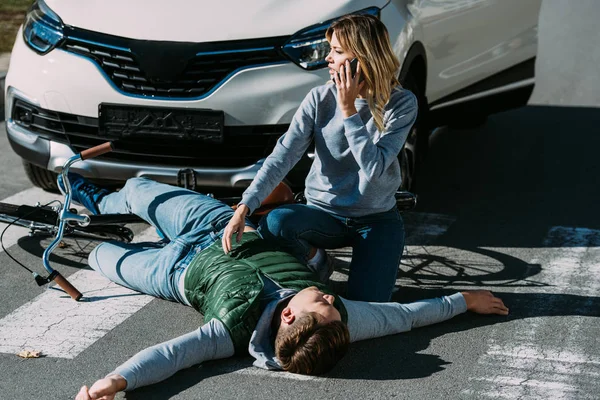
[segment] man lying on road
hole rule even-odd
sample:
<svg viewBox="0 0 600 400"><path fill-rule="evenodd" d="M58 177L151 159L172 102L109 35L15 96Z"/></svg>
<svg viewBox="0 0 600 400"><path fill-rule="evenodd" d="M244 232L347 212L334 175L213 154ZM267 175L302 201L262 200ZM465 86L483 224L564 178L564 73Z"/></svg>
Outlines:
<svg viewBox="0 0 600 400"><path fill-rule="evenodd" d="M508 310L500 299L485 291L465 292L409 304L387 303L370 303L346 300L332 293L304 264L261 238L248 220L241 242L226 255L221 248L221 235L234 211L222 202L195 192L138 178L128 180L123 189L113 194L72 173L69 177L73 187L73 199L95 213L134 213L156 227L169 242L164 244L106 242L97 246L89 255L90 266L114 282L138 291L191 306L204 315L204 325L192 332L141 351L91 387L83 386L76 399L112 399L117 391L130 390L164 380L180 370L205 361L250 353L255 358L254 365L261 368L305 374L321 374L329 371L346 352L349 342L399 333L418 327L446 320L469 309L477 313L508 315Z"/></svg>

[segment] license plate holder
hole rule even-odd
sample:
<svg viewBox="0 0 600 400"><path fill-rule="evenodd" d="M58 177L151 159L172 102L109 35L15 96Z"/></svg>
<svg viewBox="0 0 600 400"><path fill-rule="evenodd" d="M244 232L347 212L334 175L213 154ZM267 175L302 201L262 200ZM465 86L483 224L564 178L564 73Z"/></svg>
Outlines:
<svg viewBox="0 0 600 400"><path fill-rule="evenodd" d="M109 139L146 138L153 138L174 139L209 142L214 143L223 143L224 112L219 110L184 108L173 108L150 106L137 106L107 103L100 103L99 108L99 134Z"/></svg>

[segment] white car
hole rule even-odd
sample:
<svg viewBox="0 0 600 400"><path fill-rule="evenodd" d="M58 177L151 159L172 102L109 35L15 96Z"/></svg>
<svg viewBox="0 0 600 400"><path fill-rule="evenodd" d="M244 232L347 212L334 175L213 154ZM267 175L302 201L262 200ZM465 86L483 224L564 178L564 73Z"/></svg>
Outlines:
<svg viewBox="0 0 600 400"><path fill-rule="evenodd" d="M5 85L7 134L13 150L24 159L25 169L33 184L48 189L55 189L55 174L73 154L111 139L116 151L78 165L81 175L107 182L120 183L132 176L144 176L167 183L193 186L207 190L240 190L248 185L281 134L285 132L299 104L310 89L330 79L324 58L330 49L323 34L331 21L347 13L368 13L378 16L387 26L395 52L401 61L400 82L417 95L421 112L400 156L405 188L412 186L416 164L426 147L430 128L444 124L479 124L489 113L525 104L533 88L538 16L541 0L396 0L210 1L180 0L176 2L131 0L127 1L37 0L31 8L17 36ZM287 177L292 186L301 187L312 158L310 152Z"/></svg>

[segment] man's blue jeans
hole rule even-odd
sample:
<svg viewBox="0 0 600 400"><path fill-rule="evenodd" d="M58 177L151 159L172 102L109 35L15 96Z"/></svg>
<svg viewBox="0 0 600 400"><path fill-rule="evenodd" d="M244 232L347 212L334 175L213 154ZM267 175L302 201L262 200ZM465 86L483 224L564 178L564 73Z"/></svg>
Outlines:
<svg viewBox="0 0 600 400"><path fill-rule="evenodd" d="M260 221L259 231L264 239L276 241L285 249L303 262L307 262L312 247L330 249L351 246L353 250L348 281L347 298L354 300L384 302L390 300L393 291L404 246L404 225L400 214L396 207L386 212L351 218L332 214L311 206L299 204L294 204L280 207L272 211Z"/></svg>
<svg viewBox="0 0 600 400"><path fill-rule="evenodd" d="M185 189L162 184L143 178L134 178L128 180L122 190L105 196L98 204L101 214L114 213L134 213L153 225L169 240L169 244L145 243L128 244L117 242L105 242L97 246L89 255L89 265L112 281L135 290L158 297L187 304L187 300L182 297L178 286L181 275L196 254L221 238L223 230L235 212L227 205L210 197ZM247 225L253 225L247 221Z"/></svg>

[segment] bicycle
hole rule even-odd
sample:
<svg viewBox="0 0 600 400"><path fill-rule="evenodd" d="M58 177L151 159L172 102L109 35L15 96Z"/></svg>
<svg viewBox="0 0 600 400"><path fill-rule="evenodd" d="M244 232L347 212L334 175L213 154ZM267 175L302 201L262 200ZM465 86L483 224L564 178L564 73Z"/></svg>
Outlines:
<svg viewBox="0 0 600 400"><path fill-rule="evenodd" d="M114 240L129 242L133 239L133 231L123 225L128 223L145 221L134 215L128 214L115 214L95 215L79 214L76 209L71 208L72 191L68 176L69 169L74 163L93 158L113 150L112 143L108 142L84 151L68 159L63 166L61 173L65 188L65 199L63 203L57 200L44 205L38 203L34 206L9 204L0 202L0 221L8 224L0 236L0 243L7 229L13 225L21 226L29 229L29 235L55 236L55 238L45 250L42 257L42 263L48 274L44 277L26 267L7 253L9 257L32 273L37 284L41 286L54 281L77 302L83 296L72 284L50 265L49 257L65 236L80 238L102 240ZM51 203L60 203L52 207ZM1 247L6 251L3 242Z"/></svg>
<svg viewBox="0 0 600 400"><path fill-rule="evenodd" d="M74 163L90 159L114 150L111 142L106 142L75 155L66 161L61 170L61 175L64 186L64 203L56 200L44 205L38 203L34 206L9 204L0 202L0 221L8 224L0 235L0 243L8 256L14 261L32 273L37 284L41 286L54 281L70 296L78 302L83 296L72 284L50 265L49 257L65 236L96 240L114 240L126 242L132 242L134 234L132 230L124 226L126 223L146 222L134 214L109 214L97 215L79 214L76 209L71 209L72 191L68 175L69 169ZM49 276L44 277L26 267L7 253L1 238L11 225L16 225L29 228L29 236L39 235L54 236L54 240L50 243L43 253L42 262ZM253 214L253 218L258 219L280 205L305 201L302 193L294 194L290 187L282 182L263 202L258 210ZM397 191L396 196L396 202L399 209L405 211L416 207L417 196L407 191ZM233 207L240 201L240 197L230 197L218 199ZM60 204L51 206L55 202Z"/></svg>

